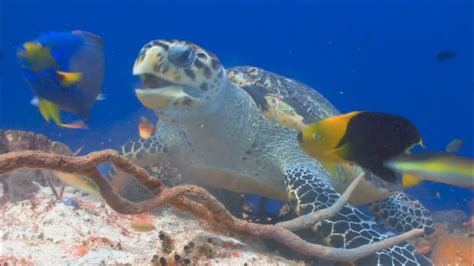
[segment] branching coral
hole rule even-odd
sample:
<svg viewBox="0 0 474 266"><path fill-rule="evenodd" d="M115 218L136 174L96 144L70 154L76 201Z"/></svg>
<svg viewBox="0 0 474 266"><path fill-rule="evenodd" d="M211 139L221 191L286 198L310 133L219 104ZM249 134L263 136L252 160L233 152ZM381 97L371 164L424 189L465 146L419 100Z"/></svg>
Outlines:
<svg viewBox="0 0 474 266"><path fill-rule="evenodd" d="M356 178L339 200L330 208L296 218L294 220L274 225L267 225L252 223L234 217L229 212L218 200L204 189L193 185L183 185L172 187L167 187L158 180L150 176L146 170L133 164L112 150L104 150L80 157L74 157L47 153L40 151L26 151L12 152L0 155L0 174L4 174L19 168L37 168L55 170L89 177L98 187L101 195L108 205L117 212L124 214L137 214L147 212L164 204L168 204L191 213L210 222L218 224L229 230L246 233L264 239L273 239L287 246L298 253L314 256L328 260L341 261L352 261L397 244L422 234L422 230L418 229L374 243L351 249L334 248L310 243L304 240L291 231L312 227L317 221L328 218L337 213L345 203L362 176ZM131 202L117 194L107 179L101 175L97 169L98 165L109 161L126 173L134 177L155 196L151 198L140 202Z"/></svg>

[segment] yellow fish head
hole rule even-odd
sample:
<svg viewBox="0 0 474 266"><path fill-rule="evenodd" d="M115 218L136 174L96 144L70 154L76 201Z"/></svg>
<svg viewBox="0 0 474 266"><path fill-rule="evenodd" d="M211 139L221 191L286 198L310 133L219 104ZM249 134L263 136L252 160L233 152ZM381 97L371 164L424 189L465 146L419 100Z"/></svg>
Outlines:
<svg viewBox="0 0 474 266"><path fill-rule="evenodd" d="M311 124L302 130L298 136L298 140L301 148L314 158L320 161L324 164L333 163L340 163L344 161L343 157L340 156L348 149L347 145L339 147L338 145L345 134L348 124L353 117L361 112L353 112L344 115L340 115L326 118Z"/></svg>
<svg viewBox="0 0 474 266"><path fill-rule="evenodd" d="M313 123L299 132L298 137L298 141L301 148L307 153L314 158L321 160L323 156L324 151L327 151L329 147L328 139L325 131L323 127L321 127L319 123Z"/></svg>
<svg viewBox="0 0 474 266"><path fill-rule="evenodd" d="M28 68L33 71L38 71L57 66L56 65L56 61L52 55L50 47L44 46L38 42L25 42L23 45L23 49L20 49L17 54L18 58L19 58L25 61L24 66Z"/></svg>

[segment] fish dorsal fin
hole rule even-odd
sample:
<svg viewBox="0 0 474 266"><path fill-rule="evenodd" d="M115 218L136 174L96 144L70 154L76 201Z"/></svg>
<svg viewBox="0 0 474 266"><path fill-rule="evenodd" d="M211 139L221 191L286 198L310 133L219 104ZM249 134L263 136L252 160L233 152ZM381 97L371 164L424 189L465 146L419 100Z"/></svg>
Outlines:
<svg viewBox="0 0 474 266"><path fill-rule="evenodd" d="M82 78L82 73L78 72L68 72L58 71L56 72L61 83L61 86L64 87L70 87L80 82Z"/></svg>
<svg viewBox="0 0 474 266"><path fill-rule="evenodd" d="M52 102L49 101L44 99L39 99L39 108L40 112L46 121L48 122L52 119L56 124L61 124L62 122L60 116L60 111L57 105Z"/></svg>

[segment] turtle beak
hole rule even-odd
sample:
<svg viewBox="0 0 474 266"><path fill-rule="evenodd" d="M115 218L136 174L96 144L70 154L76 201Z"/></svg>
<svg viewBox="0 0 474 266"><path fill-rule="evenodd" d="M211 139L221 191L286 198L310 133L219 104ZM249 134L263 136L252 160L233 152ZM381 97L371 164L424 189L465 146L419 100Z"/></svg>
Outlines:
<svg viewBox="0 0 474 266"><path fill-rule="evenodd" d="M176 102L179 102L179 100L190 96L183 92L182 87L178 85L171 85L173 86L168 86L164 88L156 89L136 89L135 92L138 99L144 106L151 109L155 111L159 111L164 109L172 105Z"/></svg>
<svg viewBox="0 0 474 266"><path fill-rule="evenodd" d="M140 76L142 83L142 87L134 89L138 99L144 106L158 112L172 106L186 105L191 106L199 101L185 92L182 84L173 82L167 79L165 75L159 75L161 74L153 69L156 63L157 54L160 50L153 49L149 49L145 55L139 57L136 61L133 70L133 74Z"/></svg>

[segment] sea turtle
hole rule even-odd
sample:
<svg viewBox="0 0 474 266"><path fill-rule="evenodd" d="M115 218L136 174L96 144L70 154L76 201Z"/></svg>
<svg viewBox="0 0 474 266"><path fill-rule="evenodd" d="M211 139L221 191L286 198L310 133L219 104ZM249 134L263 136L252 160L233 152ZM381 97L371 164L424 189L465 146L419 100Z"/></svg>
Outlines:
<svg viewBox="0 0 474 266"><path fill-rule="evenodd" d="M255 67L238 67L226 71L215 55L190 42L171 40L157 40L144 45L135 62L133 73L142 78L143 87L136 90L136 95L143 105L155 111L159 118L157 134L149 139L130 142L122 147L122 154L142 166L152 165L159 161L164 161L174 166L185 180L207 184L233 191L256 194L275 199L289 201L299 216L332 205L350 181L363 170L355 166L342 166L332 175L317 161L311 158L300 149L297 141L298 129L306 124L338 113L335 107L316 91L301 83ZM401 231L417 227L430 229L429 213L420 205L399 191L399 185L389 183L380 178L368 174L352 198L351 203L371 203L377 211L387 218L386 225L398 226ZM347 204L339 214L329 220L322 221L313 228L326 245L349 248L381 240L391 235L356 208ZM359 265L430 265L429 260L417 252L406 242L357 261ZM137 194L137 184L128 177L112 168L111 172L113 185L124 195Z"/></svg>

